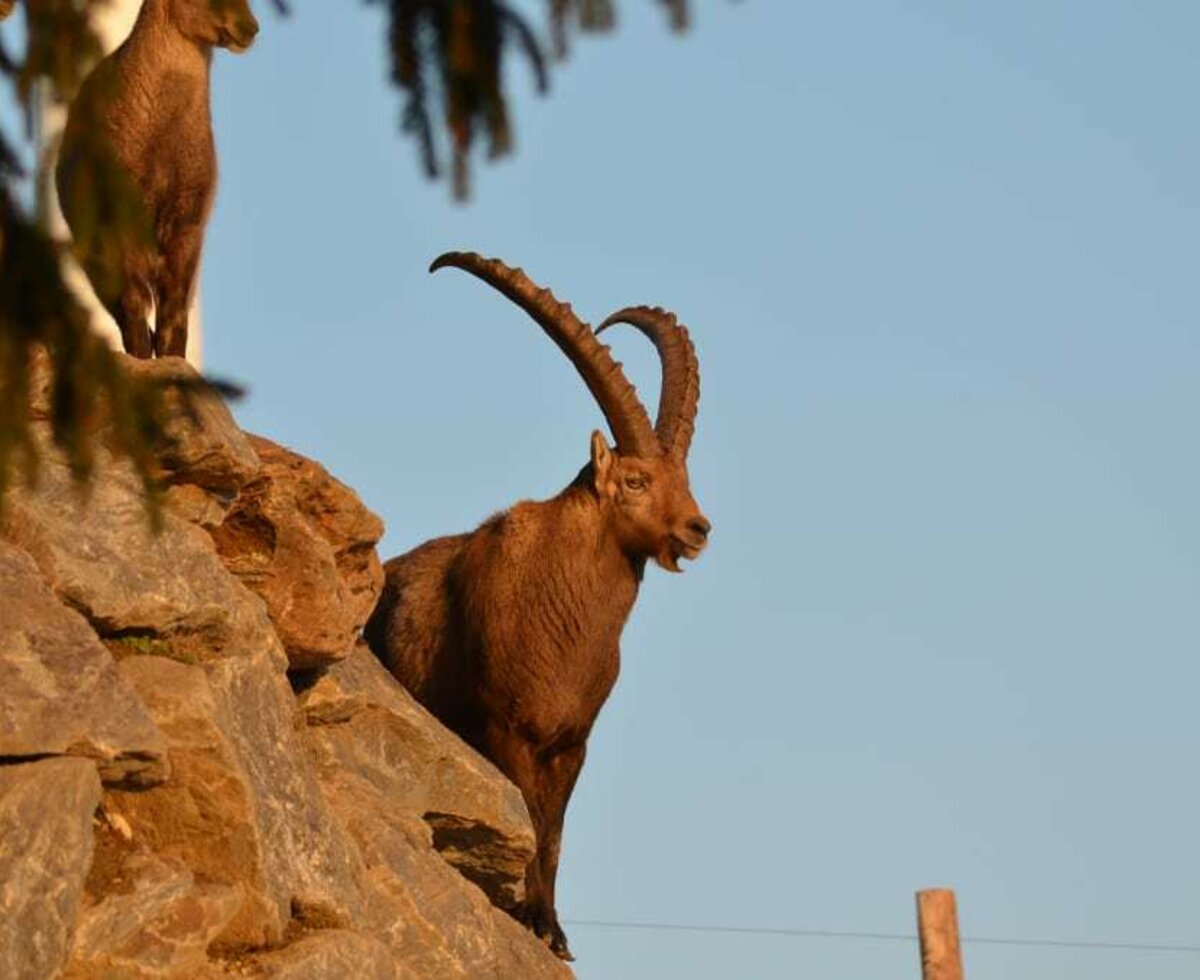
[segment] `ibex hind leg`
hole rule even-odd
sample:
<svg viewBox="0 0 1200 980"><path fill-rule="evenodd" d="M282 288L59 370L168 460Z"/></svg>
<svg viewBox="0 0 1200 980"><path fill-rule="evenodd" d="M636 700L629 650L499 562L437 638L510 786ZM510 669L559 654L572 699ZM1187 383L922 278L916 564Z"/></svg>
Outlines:
<svg viewBox="0 0 1200 980"><path fill-rule="evenodd" d="M126 278L119 296L114 299L102 298L104 304L118 325L125 351L138 358L149 359L153 354L152 338L149 322L150 313L153 306L153 294L147 282L138 275Z"/></svg>
<svg viewBox="0 0 1200 980"><path fill-rule="evenodd" d="M203 231L201 226L177 231L170 242L163 248L163 261L159 271L157 288L158 306L157 327L154 340L156 356L186 356L189 308L200 259Z"/></svg>

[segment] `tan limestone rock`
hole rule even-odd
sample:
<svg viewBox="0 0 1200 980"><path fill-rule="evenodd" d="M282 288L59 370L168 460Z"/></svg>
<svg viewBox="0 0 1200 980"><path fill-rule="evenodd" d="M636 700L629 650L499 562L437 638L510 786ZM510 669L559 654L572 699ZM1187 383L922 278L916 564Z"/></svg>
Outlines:
<svg viewBox="0 0 1200 980"><path fill-rule="evenodd" d="M85 879L92 859L92 823L101 788L94 764L84 759L60 758L0 767L0 976L8 980L45 980L56 975L69 955Z"/></svg>
<svg viewBox="0 0 1200 980"><path fill-rule="evenodd" d="M519 901L525 868L535 851L534 834L520 792L490 763L432 717L384 668L362 642L349 658L329 668L298 696L307 724L305 738L328 794L335 797L361 781L386 801L393 814L423 817L433 829L432 843L442 856L485 891L497 904L507 908Z"/></svg>
<svg viewBox="0 0 1200 980"><path fill-rule="evenodd" d="M242 885L241 904L218 938L225 946L254 947L279 943L291 917L337 923L347 923L361 907L360 862L323 798L294 728L293 702L285 681L264 656L236 658L210 664L206 670L147 655L123 660L120 669L136 689L169 742L173 777L149 793L111 792L105 803L128 824L134 840L160 855L176 858L204 880Z"/></svg>
<svg viewBox="0 0 1200 980"><path fill-rule="evenodd" d="M106 980L115 976L127 980L189 980L207 964L206 947L221 933L242 903L242 886L217 883L199 883L182 862L164 859L143 851L130 858L122 868L123 884L85 908L80 916L72 956L63 980Z"/></svg>
<svg viewBox="0 0 1200 980"><path fill-rule="evenodd" d="M519 791L490 764L437 722L388 674L363 644L347 660L337 663L303 685L299 700L307 723L305 738L329 801L358 845L371 887L365 916L357 925L386 940L401 961L407 978L564 978L572 974L539 940L491 903L511 904L518 896L523 871L534 850L534 836ZM434 848L437 835L431 824L444 826L443 814L456 821L456 833L440 855Z"/></svg>
<svg viewBox="0 0 1200 980"><path fill-rule="evenodd" d="M34 426L42 452L40 479L36 489L15 488L7 495L1 535L30 553L44 578L63 602L80 611L103 638L143 634L171 638L182 659L206 659L267 650L282 666L286 659L261 601L231 576L215 554L209 535L167 510L157 534L151 527L138 478L130 467L101 450L88 496L80 494L61 455L51 449L44 425Z"/></svg>
<svg viewBox="0 0 1200 980"><path fill-rule="evenodd" d="M30 556L14 546L0 540L0 756L13 758L71 754L94 760L104 783L142 788L162 782L168 775L167 745L132 688L119 674L113 659L82 616L61 604L42 578Z"/></svg>
<svg viewBox="0 0 1200 980"><path fill-rule="evenodd" d="M265 601L293 668L302 669L328 664L347 655L373 608L382 585L382 571L374 546L384 531L381 521L363 506L357 495L316 463L258 436L250 439L263 465L258 477L243 487L233 508L213 536L225 565Z"/></svg>
<svg viewBox="0 0 1200 980"><path fill-rule="evenodd" d="M381 940L347 930L321 930L304 936L280 950L254 956L249 964L254 976L269 980L331 980L335 978L353 978L357 980L406 980L411 974L404 973L391 949Z"/></svg>
<svg viewBox="0 0 1200 980"><path fill-rule="evenodd" d="M170 414L167 429L168 443L160 448L159 459L169 482L199 486L229 501L239 488L255 476L261 470L259 460L246 435L238 426L222 396L205 383L193 366L181 357L169 357L146 360L119 353L125 369L132 375L152 378L165 382L176 381L186 386L186 392L170 391L167 398Z"/></svg>
<svg viewBox="0 0 1200 980"><path fill-rule="evenodd" d="M168 415L165 442L157 448L158 460L164 480L174 488L188 486L208 501L202 509L189 494L190 513L218 514L214 523L218 523L240 487L258 472L260 463L246 436L236 424L222 395L207 383L187 361L177 357L144 360L117 351L116 356L125 371L138 377L179 384L180 388L168 388L165 398ZM49 359L44 349L37 347L34 354L31 381L30 419L47 422L51 415L53 394Z"/></svg>
<svg viewBox="0 0 1200 980"><path fill-rule="evenodd" d="M389 811L387 798L361 784L331 799L360 848L372 887L363 926L389 943L403 964L405 976L427 980L458 978L470 980L507 980L516 976L530 980L563 980L574 975L538 938L489 901L487 897L432 850L430 829L421 819L399 817Z"/></svg>

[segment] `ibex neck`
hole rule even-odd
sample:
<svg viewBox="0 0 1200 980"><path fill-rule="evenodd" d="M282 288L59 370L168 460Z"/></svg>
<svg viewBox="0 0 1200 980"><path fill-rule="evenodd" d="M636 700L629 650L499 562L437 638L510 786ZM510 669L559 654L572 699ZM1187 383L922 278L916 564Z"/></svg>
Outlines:
<svg viewBox="0 0 1200 980"><path fill-rule="evenodd" d="M135 22L134 31L146 30L149 25L156 24L169 24L170 20L169 13L169 0L143 0Z"/></svg>
<svg viewBox="0 0 1200 980"><path fill-rule="evenodd" d="M585 539L589 547L589 562L605 570L605 578L611 582L613 576L630 578L636 587L643 577L645 562L643 558L628 555L622 548L603 509L602 504L590 486L577 479L556 497L553 502L564 508L566 523L573 524L581 539Z"/></svg>
<svg viewBox="0 0 1200 980"><path fill-rule="evenodd" d="M169 0L144 0L130 35L123 47L140 62L163 71L186 72L202 71L206 78L213 54L211 46L195 42L184 35L170 16Z"/></svg>

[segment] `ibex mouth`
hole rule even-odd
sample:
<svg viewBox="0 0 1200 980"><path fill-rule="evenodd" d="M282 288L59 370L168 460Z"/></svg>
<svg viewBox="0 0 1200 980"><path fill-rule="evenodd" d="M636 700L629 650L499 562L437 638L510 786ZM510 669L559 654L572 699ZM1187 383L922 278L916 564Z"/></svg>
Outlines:
<svg viewBox="0 0 1200 980"><path fill-rule="evenodd" d="M669 571L678 572L683 571L679 568L678 560L682 559L690 561L695 560L703 552L706 542L694 543L676 535L671 535L668 545L663 554L659 556L658 564Z"/></svg>
<svg viewBox="0 0 1200 980"><path fill-rule="evenodd" d="M257 23L248 23L233 29L224 28L220 31L218 45L236 54L244 53L252 46L259 30Z"/></svg>

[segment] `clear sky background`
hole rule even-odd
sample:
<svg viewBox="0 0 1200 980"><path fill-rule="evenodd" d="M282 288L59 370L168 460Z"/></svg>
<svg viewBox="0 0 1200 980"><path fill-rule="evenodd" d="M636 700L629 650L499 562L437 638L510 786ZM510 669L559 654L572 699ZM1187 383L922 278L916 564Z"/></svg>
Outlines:
<svg viewBox="0 0 1200 980"><path fill-rule="evenodd" d="M1196 423L1200 408L1199 6L1191 0L781 3L696 0L694 30L676 38L651 0L623 0L617 36L582 40L543 101L522 64L511 65L518 154L499 166L476 166L474 202L463 208L419 175L413 145L397 134L398 96L387 85L379 10L301 1L284 21L262 4L263 35L246 57L218 56L214 76L222 185L203 272L208 369L250 385L240 421L323 462L387 521L384 557L475 523L518 498L550 496L575 475L601 416L563 356L506 300L460 272L424 273L440 251L468 247L520 264L594 322L626 303L665 304L690 325L700 353L703 395L692 457L693 488L715 526L710 550L681 577L651 570L624 638L622 677L597 726L567 821L559 904L564 919L912 933L914 890L935 885L957 888L964 936L1200 944L1200 723L1200 526ZM625 930L567 926L584 980L917 977L914 943ZM965 945L971 980L1182 980L1200 974L1200 954ZM613 330L614 344L649 405L657 399L657 363L642 337Z"/></svg>

